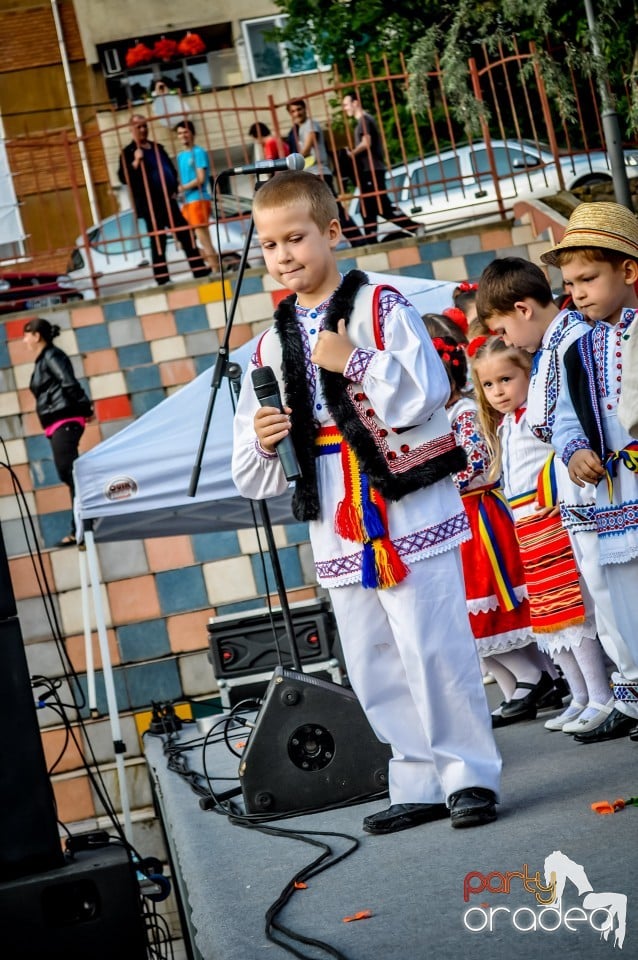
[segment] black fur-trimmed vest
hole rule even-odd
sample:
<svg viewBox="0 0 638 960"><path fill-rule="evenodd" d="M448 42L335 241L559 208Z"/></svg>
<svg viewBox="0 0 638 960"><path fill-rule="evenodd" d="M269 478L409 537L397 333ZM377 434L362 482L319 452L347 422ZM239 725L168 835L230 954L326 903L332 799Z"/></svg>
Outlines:
<svg viewBox="0 0 638 960"><path fill-rule="evenodd" d="M444 408L437 410L425 424L409 427L385 424L376 415L360 384L351 382L340 374L318 370L327 409L373 487L386 499L394 501L465 468L466 453L456 445ZM258 354L261 365L270 365L278 378L287 404L291 409L291 434L302 473L293 497L293 513L298 520L313 520L319 517L314 441L317 427L308 381L304 345L295 309L295 296L291 295L280 303L274 315L275 323L259 343ZM384 349L376 319L378 295L385 287L370 285L364 272L353 270L347 274L331 299L324 321L325 329L336 332L339 319L344 317L352 342L363 349Z"/></svg>

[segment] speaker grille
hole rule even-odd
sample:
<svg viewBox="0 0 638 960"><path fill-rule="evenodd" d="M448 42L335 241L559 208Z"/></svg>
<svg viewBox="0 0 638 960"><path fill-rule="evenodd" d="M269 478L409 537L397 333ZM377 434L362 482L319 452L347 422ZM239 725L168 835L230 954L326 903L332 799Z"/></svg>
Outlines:
<svg viewBox="0 0 638 960"><path fill-rule="evenodd" d="M387 770L391 752L389 746L380 742L372 730L355 695L351 690L314 677L277 667L267 688L263 703L243 754L239 770L241 786L247 813L295 812L343 804L353 800L387 792Z"/></svg>

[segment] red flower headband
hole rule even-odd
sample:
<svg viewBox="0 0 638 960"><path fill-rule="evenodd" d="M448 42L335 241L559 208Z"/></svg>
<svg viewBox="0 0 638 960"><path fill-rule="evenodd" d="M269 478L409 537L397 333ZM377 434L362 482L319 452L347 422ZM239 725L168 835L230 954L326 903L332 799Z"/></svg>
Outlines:
<svg viewBox="0 0 638 960"><path fill-rule="evenodd" d="M466 348L467 355L471 358L481 349L492 335L493 334L483 335L473 338L469 343Z"/></svg>
<svg viewBox="0 0 638 960"><path fill-rule="evenodd" d="M442 311L442 315L447 317L458 326L461 331L465 334L467 334L468 326L468 321L464 312L459 308L454 306L446 308Z"/></svg>
<svg viewBox="0 0 638 960"><path fill-rule="evenodd" d="M475 292L478 288L478 283L474 282L464 281L458 284L458 288L459 292Z"/></svg>

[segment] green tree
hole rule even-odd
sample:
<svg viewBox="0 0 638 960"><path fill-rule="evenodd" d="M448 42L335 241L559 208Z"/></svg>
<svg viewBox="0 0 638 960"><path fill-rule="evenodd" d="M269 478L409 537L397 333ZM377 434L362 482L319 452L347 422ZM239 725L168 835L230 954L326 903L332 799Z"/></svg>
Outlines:
<svg viewBox="0 0 638 960"><path fill-rule="evenodd" d="M587 74L596 68L605 72L625 124L627 136L635 136L638 126L638 0L594 0L603 63L594 66L584 3L566 5L560 0L510 0L477 2L473 0L394 0L389 11L383 0L276 0L277 5L288 18L281 37L293 49L312 44L323 62L332 65L342 79L350 79L368 59L373 69L387 63L393 71L401 68L401 57L406 57L411 78L409 104L418 112L425 104L426 78L439 58L445 93L460 123L466 124L476 112L467 77L467 60L484 46L492 52L499 46L509 50L513 36L521 43L536 41L547 85L559 102L566 89L561 77L567 64ZM563 45L566 52L564 62L547 55L548 37L554 46ZM564 109L569 110L569 100L564 98Z"/></svg>

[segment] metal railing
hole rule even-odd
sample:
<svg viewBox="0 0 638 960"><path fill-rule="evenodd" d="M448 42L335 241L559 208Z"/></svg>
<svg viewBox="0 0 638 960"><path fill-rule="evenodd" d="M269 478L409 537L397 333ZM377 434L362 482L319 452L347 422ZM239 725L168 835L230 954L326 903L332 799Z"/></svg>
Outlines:
<svg viewBox="0 0 638 960"><path fill-rule="evenodd" d="M232 165L252 162L254 146L246 131L256 121L265 122L274 134L285 137L291 125L286 107L289 99L305 99L308 117L319 122L329 152L335 189L353 242L372 242L406 232L439 230L480 218L507 218L518 199L543 195L612 177L603 145L603 133L594 84L565 63L566 87L558 98L548 94L541 60L532 44L523 52L514 41L511 49L468 61L468 83L477 109L467 123L460 122L449 103L439 65L427 76L424 112L417 116L407 105L406 91L411 81L404 62L399 71L373 69L366 59L351 64L351 77L288 77L284 84L285 97L276 99L260 84L174 99L175 113L161 114L154 103L134 110L147 116L151 140L161 143L173 160L179 148L173 127L185 116L195 124L198 144L208 151L213 178ZM160 227L138 221L125 210L131 199L126 186L119 186L116 172L121 151L130 140L128 110L96 111L94 124L86 125L83 141L103 222L93 225L78 140L69 128L15 137L4 142L26 237L14 250L3 247L0 274L18 270L68 271L86 297L152 283L149 250L162 234L168 234L171 276L187 275L188 264L173 236L175 224ZM348 157L355 144L355 124L341 109L345 93L355 93L379 133L386 178L371 177ZM220 191L235 198L232 212L220 218L222 255L228 265L238 260L250 211L252 181L248 178L221 179ZM625 153L629 176L638 176L638 150ZM164 182L164 203L170 203ZM216 225L211 223L214 243Z"/></svg>

